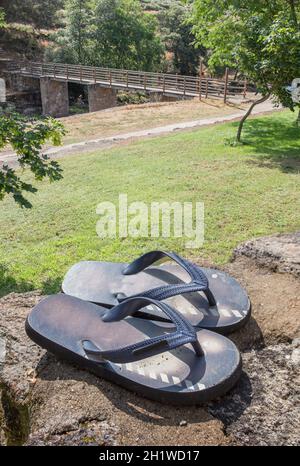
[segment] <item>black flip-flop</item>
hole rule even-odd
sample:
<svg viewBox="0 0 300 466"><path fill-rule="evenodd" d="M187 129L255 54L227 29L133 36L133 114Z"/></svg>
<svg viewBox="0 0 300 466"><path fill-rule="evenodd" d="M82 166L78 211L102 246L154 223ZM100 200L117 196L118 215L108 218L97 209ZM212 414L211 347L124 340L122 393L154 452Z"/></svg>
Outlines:
<svg viewBox="0 0 300 466"><path fill-rule="evenodd" d="M116 305L124 299L131 296L142 295L158 300L165 300L183 315L194 327L210 329L225 334L229 333L243 326L250 317L251 309L250 302L246 291L235 279L225 272L209 268L201 268L174 253L158 251L153 251L145 254L129 264L91 261L83 261L76 264L67 272L62 284L62 291L66 294L108 307ZM166 259L173 259L177 264L163 264L159 266L150 266L159 260ZM148 306L147 313L155 319L161 318L162 314Z"/></svg>
<svg viewBox="0 0 300 466"><path fill-rule="evenodd" d="M165 303L155 301L149 298L137 297L128 299L110 310L82 300L61 293L44 299L30 313L26 322L26 332L33 341L54 354L117 384L149 398L166 403L179 404L197 404L222 395L230 389L238 380L241 370L241 360L239 352L234 344L224 336L205 330L198 331L177 312ZM151 321L133 317L130 315L150 304L156 306L176 325L162 331L162 327Z"/></svg>

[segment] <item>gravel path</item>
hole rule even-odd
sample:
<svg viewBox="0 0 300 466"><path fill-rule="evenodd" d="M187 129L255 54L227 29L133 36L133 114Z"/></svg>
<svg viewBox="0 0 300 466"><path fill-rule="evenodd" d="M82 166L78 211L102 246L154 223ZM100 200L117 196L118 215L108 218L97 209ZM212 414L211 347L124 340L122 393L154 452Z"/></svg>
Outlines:
<svg viewBox="0 0 300 466"><path fill-rule="evenodd" d="M238 120L246 111L240 111L235 113L228 115L171 124L149 129L129 132L124 134L117 134L113 136L83 141L79 143L75 143L48 149L45 153L51 158L60 158L71 154L91 152L97 149L105 149L119 143L135 139L161 135L171 133L175 131L192 129L224 122L228 122ZM13 151L2 151L0 154L0 164L5 163L11 166L15 166L17 163L17 157ZM252 115L258 115L280 110L274 107L272 101L267 101L253 110Z"/></svg>

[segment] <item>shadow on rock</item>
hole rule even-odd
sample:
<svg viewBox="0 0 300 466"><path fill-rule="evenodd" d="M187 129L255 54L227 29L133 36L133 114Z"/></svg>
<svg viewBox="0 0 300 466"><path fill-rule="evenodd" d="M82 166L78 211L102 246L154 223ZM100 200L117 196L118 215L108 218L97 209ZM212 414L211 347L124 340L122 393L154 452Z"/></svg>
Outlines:
<svg viewBox="0 0 300 466"><path fill-rule="evenodd" d="M162 426L179 426L183 420L188 424L198 424L213 420L211 415L220 420L219 410L215 409L217 415L213 414L213 410L209 404L209 412L207 411L208 405L190 406L179 407L170 405L163 404L143 398L138 395L119 386L97 377L90 373L67 363L60 361L47 352L40 360L36 369L37 375L41 380L52 381L73 381L75 386L77 382L86 384L90 387L99 390L97 397L97 402L101 403L102 409L105 409L105 404L111 411L111 407L116 408L127 415L145 423ZM251 400L251 385L247 375L243 373L242 378L242 382L226 396L225 401L220 400L220 406L225 405L236 411L232 415L232 419L237 419L247 407ZM87 389L83 396L89 397ZM234 401L237 395L239 398L239 402ZM228 419L228 413L223 417ZM84 403L89 402L86 398Z"/></svg>
<svg viewBox="0 0 300 466"><path fill-rule="evenodd" d="M223 397L215 401L210 402L207 406L210 414L214 417L218 419L227 427L232 423L238 420L242 416L244 412L249 406L251 404L253 392L252 385L250 379L244 370L236 386L229 392Z"/></svg>
<svg viewBox="0 0 300 466"><path fill-rule="evenodd" d="M237 331L229 335L229 337L236 345L241 352L253 349L258 349L264 347L265 345L263 333L260 327L255 319L251 316L249 320L246 325Z"/></svg>

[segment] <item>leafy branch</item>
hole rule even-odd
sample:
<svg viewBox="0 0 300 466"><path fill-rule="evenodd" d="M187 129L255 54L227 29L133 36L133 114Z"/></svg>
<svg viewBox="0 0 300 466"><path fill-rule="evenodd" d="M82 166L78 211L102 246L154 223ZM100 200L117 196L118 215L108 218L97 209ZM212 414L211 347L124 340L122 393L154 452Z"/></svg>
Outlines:
<svg viewBox="0 0 300 466"><path fill-rule="evenodd" d="M52 182L62 179L62 170L57 162L49 159L47 155L43 153L43 146L48 142L55 146L60 145L65 131L63 125L58 121L50 117L44 118L32 118L30 119L16 113L13 113L8 115L4 114L0 117L0 150L9 145L10 145L16 154L18 159L19 166L24 169L28 167L34 175L36 180L40 181L47 178ZM7 195L12 195L16 203L25 208L30 208L33 206L24 195L24 193L36 193L37 189L32 185L23 181L19 176L14 168L4 164L0 169L0 201Z"/></svg>

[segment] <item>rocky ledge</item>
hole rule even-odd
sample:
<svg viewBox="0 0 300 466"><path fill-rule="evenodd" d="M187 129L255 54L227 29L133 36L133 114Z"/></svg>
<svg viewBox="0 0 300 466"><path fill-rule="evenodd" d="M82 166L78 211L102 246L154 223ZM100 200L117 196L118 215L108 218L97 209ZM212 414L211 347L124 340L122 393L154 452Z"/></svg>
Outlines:
<svg viewBox="0 0 300 466"><path fill-rule="evenodd" d="M256 260L257 263L261 265L269 268L274 271L291 273L299 277L300 275L300 231L289 234L282 234L261 238L246 242L237 247L234 252L235 257L240 256L246 256Z"/></svg>
<svg viewBox="0 0 300 466"><path fill-rule="evenodd" d="M279 267L262 267L260 261L255 256L247 257L239 253L234 261L225 267L247 287L252 303L252 318L245 328L231 336L242 352L244 367L243 375L234 389L224 397L201 407L175 408L146 400L117 386L60 361L37 346L27 338L24 329L24 322L29 310L43 297L37 292L7 295L0 300L0 444L17 445L218 445L296 445L300 443L299 395L300 341L299 335L300 283L295 274L273 272Z"/></svg>

